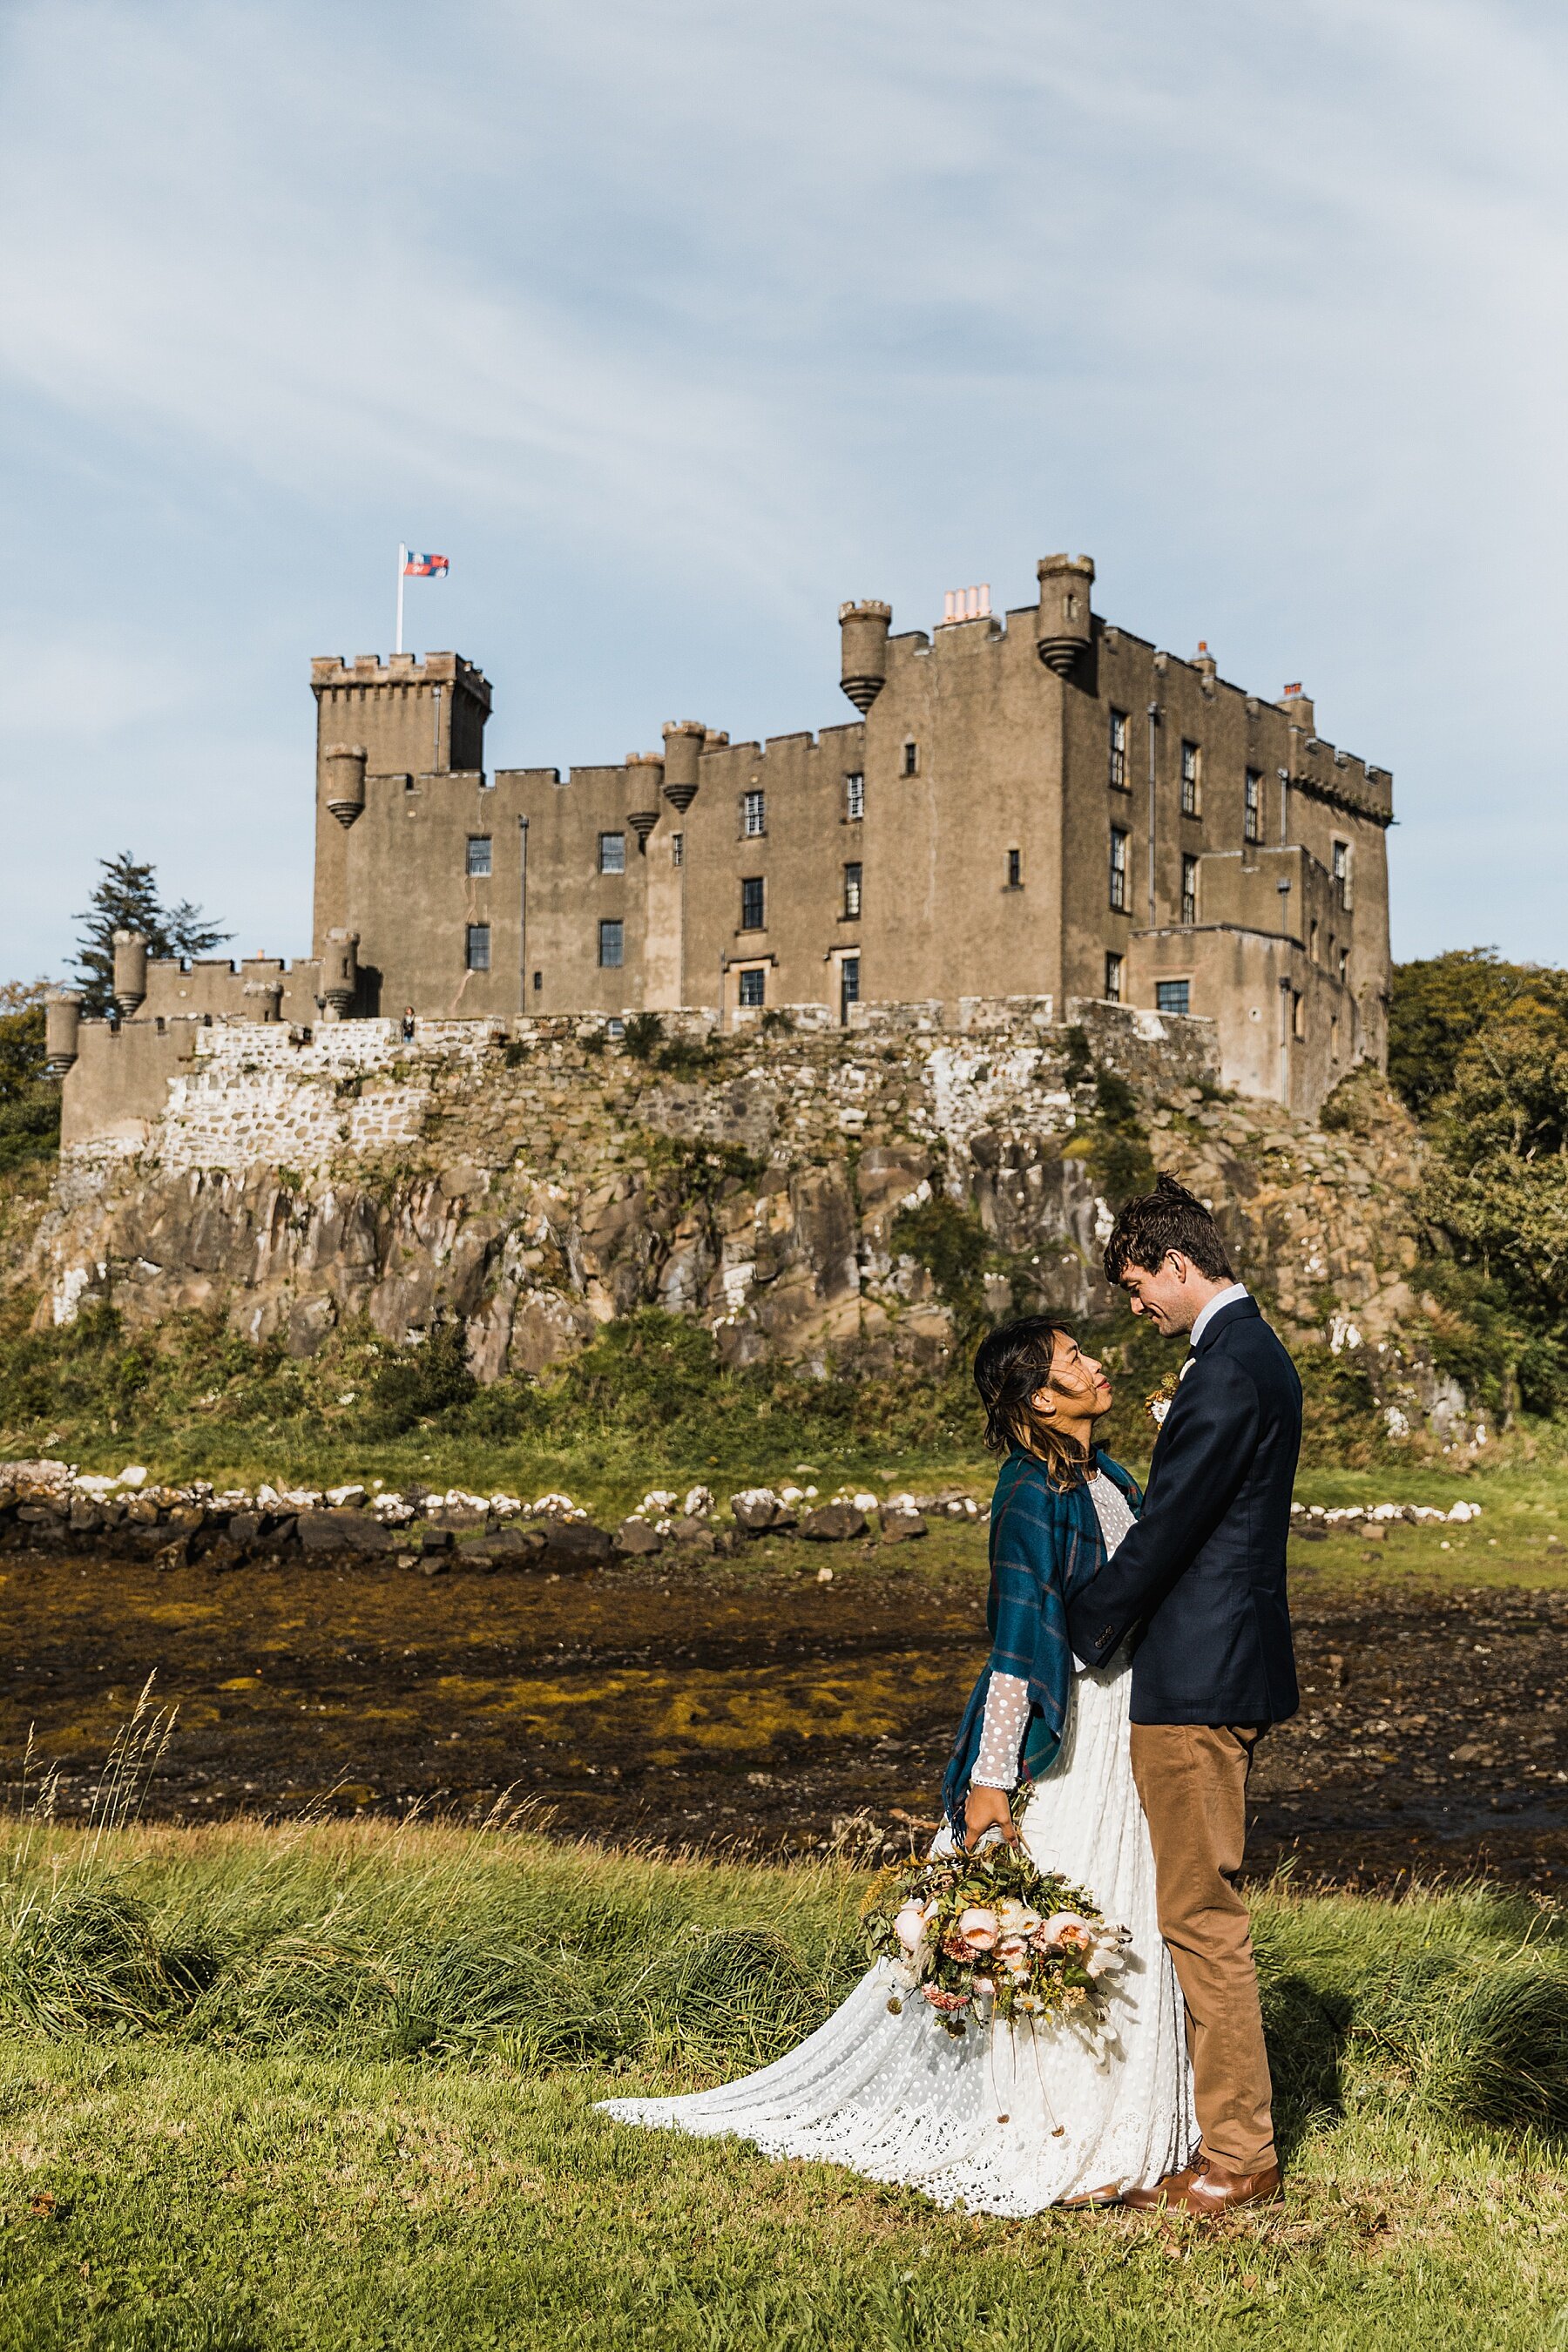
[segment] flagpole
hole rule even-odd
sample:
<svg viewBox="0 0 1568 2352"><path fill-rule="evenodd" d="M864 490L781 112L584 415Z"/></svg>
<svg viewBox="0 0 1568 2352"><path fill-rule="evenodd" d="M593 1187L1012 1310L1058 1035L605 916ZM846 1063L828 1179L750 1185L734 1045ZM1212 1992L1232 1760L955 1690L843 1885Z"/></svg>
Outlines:
<svg viewBox="0 0 1568 2352"><path fill-rule="evenodd" d="M400 544L398 551L396 596L395 652L400 655L403 650L404 615L404 586L407 549Z"/></svg>

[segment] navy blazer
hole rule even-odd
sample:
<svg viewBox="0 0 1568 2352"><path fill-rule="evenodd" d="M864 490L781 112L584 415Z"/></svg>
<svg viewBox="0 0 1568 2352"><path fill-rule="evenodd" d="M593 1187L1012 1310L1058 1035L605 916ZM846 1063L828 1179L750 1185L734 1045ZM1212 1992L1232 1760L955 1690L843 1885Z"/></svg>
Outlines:
<svg viewBox="0 0 1568 2352"><path fill-rule="evenodd" d="M1140 1633L1132 1666L1131 1719L1149 1724L1268 1725L1295 1714L1299 1698L1287 1599L1286 1550L1301 1429L1301 1385L1289 1356L1250 1297L1225 1307L1207 1324L1183 1375L1153 1450L1143 1514L1092 1582L1068 1601L1068 1630L1076 1654L1089 1665L1102 1665L1131 1633Z"/></svg>

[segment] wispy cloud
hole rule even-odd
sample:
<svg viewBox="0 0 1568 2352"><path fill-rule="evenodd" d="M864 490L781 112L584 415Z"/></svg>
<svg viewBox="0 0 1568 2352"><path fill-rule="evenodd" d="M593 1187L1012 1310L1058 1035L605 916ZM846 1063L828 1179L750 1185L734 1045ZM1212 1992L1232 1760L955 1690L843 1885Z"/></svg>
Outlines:
<svg viewBox="0 0 1568 2352"><path fill-rule="evenodd" d="M951 582L990 575L1003 602L1026 599L1036 554L1068 541L1097 554L1102 608L1180 648L1206 635L1230 674L1265 690L1305 674L1330 733L1397 770L1396 931L1405 950L1481 937L1544 955L1560 937L1549 856L1568 847L1545 656L1568 621L1560 560L1568 26L1507 0L1159 5L1088 12L1056 0L756 6L453 0L437 39L413 5L34 4L5 16L0 99L0 394L24 467L12 509L33 556L5 620L18 692L0 740L24 868L10 961L60 963L93 854L132 838L163 858L174 886L302 943L310 858L308 652L370 646L385 635L390 551L405 535L450 549L454 580L417 606L419 629L484 659L499 687L498 752L567 761L616 754L689 707L750 732L834 716L832 612L840 593L885 593L921 621ZM40 760L68 790L73 849L62 858L58 799L37 794Z"/></svg>

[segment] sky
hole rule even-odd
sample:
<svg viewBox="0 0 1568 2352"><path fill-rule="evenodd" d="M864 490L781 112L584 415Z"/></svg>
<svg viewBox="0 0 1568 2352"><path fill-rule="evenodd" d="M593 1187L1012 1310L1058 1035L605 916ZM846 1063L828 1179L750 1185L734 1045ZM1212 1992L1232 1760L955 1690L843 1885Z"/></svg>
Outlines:
<svg viewBox="0 0 1568 2352"><path fill-rule="evenodd" d="M888 597L899 629L931 625L947 588L987 581L998 609L1033 602L1037 558L1061 548L1095 557L1097 610L1182 656L1206 638L1226 677L1267 697L1303 680L1323 736L1394 772L1398 825L1390 836L1395 955L1476 944L1560 962L1568 819L1556 684L1568 623L1563 404L1568 343L1568 14L1521 0L1126 0L1115 10L1045 1L659 0L446 0L442 9L338 0L9 0L0 21L0 436L11 551L0 585L9 688L0 708L0 978L62 974L99 859L129 848L234 933L236 953L309 951L314 655L390 651L398 541L451 557L447 581L409 583L406 645L466 654L495 688L488 765L595 763L658 746L662 721L689 715L747 738L838 721L837 606L847 597Z"/></svg>

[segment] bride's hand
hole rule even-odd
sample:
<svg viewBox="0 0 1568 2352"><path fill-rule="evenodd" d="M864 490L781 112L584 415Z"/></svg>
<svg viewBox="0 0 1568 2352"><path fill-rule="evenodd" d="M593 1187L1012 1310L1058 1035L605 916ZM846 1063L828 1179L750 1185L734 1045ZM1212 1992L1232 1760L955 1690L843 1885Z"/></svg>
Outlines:
<svg viewBox="0 0 1568 2352"><path fill-rule="evenodd" d="M996 1829L1008 1844L1019 1843L1019 1832L1013 1816L1010 1797L1005 1790L984 1786L972 1786L966 1798L964 1809L965 1840L969 1849L973 1851L986 1830Z"/></svg>

